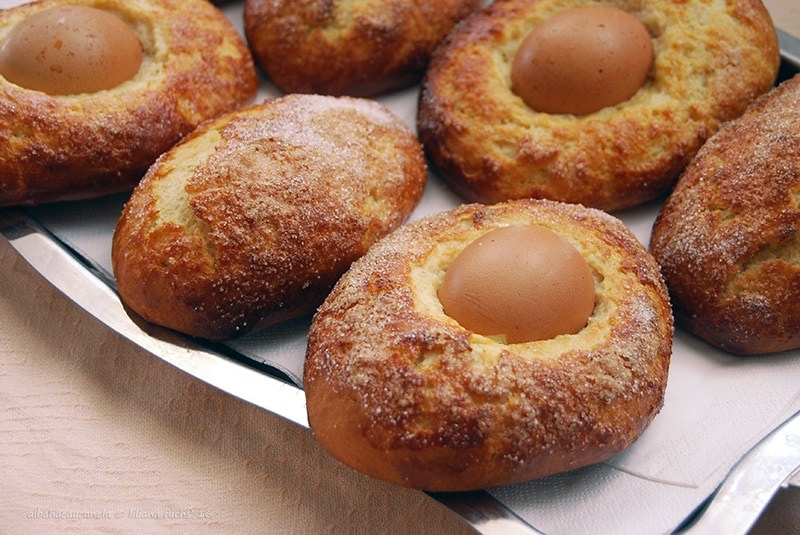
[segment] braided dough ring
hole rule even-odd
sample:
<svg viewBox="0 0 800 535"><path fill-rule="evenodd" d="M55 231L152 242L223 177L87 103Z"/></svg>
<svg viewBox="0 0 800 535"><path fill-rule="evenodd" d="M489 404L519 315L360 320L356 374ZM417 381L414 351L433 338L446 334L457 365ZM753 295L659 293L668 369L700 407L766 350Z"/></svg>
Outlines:
<svg viewBox="0 0 800 535"><path fill-rule="evenodd" d="M583 116L534 112L511 89L510 75L512 60L520 43L534 26L561 10L588 5L587 0L512 0L494 3L466 20L435 53L423 84L418 110L418 131L429 157L453 188L467 199L492 202L516 198L550 198L610 210L633 206L667 192L695 152L722 122L738 116L752 99L772 87L780 61L775 29L760 0L665 1L661 0L607 0L591 3L615 6L636 16L652 35L655 59L649 78L630 100Z"/></svg>
<svg viewBox="0 0 800 535"><path fill-rule="evenodd" d="M601 211L545 200L524 200L492 205L467 205L408 224L379 242L344 275L315 316L311 326L304 375L309 421L322 445L344 463L367 474L402 485L436 491L459 491L519 482L599 462L629 447L662 407L672 344L672 317L667 294L656 263L620 221ZM469 331L444 314L436 292L446 270L457 254L477 237L496 228L516 224L541 224L568 239L585 256L595 278L596 306L586 326L578 333L535 342L507 345Z"/></svg>
<svg viewBox="0 0 800 535"><path fill-rule="evenodd" d="M0 43L16 24L42 9L64 5L82 5L96 7L114 13L129 24L142 45L143 59L139 72L131 79L109 90L71 95L52 95L14 85L0 75L0 205L31 204L70 199L88 198L132 188L156 158L202 122L250 101L257 90L257 78L252 58L241 36L218 9L204 0L112 0L46 0L0 11Z"/></svg>
<svg viewBox="0 0 800 535"><path fill-rule="evenodd" d="M295 0L246 0L244 16L246 36L257 61L274 83L286 92L318 93L336 95L373 96L419 82L435 47L449 33L456 23L478 7L482 0L439 0L435 2L412 0L369 0L356 2L347 0L299 2Z"/></svg>

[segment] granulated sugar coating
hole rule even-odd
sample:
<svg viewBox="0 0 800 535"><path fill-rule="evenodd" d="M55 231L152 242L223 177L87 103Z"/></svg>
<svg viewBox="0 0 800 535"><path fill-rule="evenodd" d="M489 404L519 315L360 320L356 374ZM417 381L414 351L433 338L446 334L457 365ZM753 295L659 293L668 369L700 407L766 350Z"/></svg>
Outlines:
<svg viewBox="0 0 800 535"><path fill-rule="evenodd" d="M753 354L781 351L800 347L800 190L800 158L796 155L800 144L800 78L796 77L757 101L738 119L727 124L709 140L683 175L661 211L653 229L651 251L660 263L673 300L676 321L711 344L733 353Z"/></svg>
<svg viewBox="0 0 800 535"><path fill-rule="evenodd" d="M375 101L307 95L290 95L227 115L204 126L160 159L133 193L114 236L113 258L115 274L123 301L147 320L199 337L221 340L315 310L340 275L375 241L407 220L422 195L428 175L421 146L406 125Z"/></svg>
<svg viewBox="0 0 800 535"><path fill-rule="evenodd" d="M606 213L578 206L547 201L519 201L488 206L466 205L407 224L380 241L345 274L316 314L310 330L304 381L310 424L323 445L343 462L370 475L403 485L430 490L466 490L520 482L601 461L627 448L646 427L662 406L672 345L672 318L667 294L656 263L621 222ZM596 305L585 329L545 340L513 344L471 332L446 315L436 293L449 265L468 244L492 230L511 225L539 225L558 233L582 253L594 275Z"/></svg>

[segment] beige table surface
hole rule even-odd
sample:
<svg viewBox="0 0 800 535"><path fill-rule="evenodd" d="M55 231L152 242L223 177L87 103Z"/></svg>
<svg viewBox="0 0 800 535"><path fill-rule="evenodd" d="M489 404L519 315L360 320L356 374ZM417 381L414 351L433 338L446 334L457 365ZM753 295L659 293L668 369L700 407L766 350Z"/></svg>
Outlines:
<svg viewBox="0 0 800 535"><path fill-rule="evenodd" d="M470 529L446 508L421 493L369 479L333 461L315 441L310 432L197 381L129 343L62 296L21 259L5 240L0 239L0 534L57 533L406 533L471 533ZM793 491L777 500L764 523L781 531L800 530L800 493ZM764 0L778 26L800 37L800 0Z"/></svg>

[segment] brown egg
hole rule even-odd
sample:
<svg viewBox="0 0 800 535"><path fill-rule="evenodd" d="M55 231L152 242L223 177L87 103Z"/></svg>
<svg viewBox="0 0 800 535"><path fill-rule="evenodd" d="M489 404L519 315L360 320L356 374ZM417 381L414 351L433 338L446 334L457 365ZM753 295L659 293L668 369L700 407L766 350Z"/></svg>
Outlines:
<svg viewBox="0 0 800 535"><path fill-rule="evenodd" d="M511 74L512 90L534 110L547 113L565 113L584 115L625 101L635 94L646 80L654 58L652 39L643 24L631 14L617 8L602 6L593 6L566 10L536 26L522 42L513 60Z"/></svg>
<svg viewBox="0 0 800 535"><path fill-rule="evenodd" d="M0 47L0 74L9 81L22 87L55 95L63 95L94 92L112 88L132 78L139 70L142 60L141 44L131 28L116 15L100 9L84 6L60 6L42 10L30 16L12 29Z"/></svg>
<svg viewBox="0 0 800 535"><path fill-rule="evenodd" d="M555 232L540 226L516 225L490 231L468 245L456 258L448 268L438 292L445 313L467 329L486 336L505 335L507 344L549 339L562 334L575 334L586 325L595 303L595 293L592 273L586 261L576 248Z"/></svg>

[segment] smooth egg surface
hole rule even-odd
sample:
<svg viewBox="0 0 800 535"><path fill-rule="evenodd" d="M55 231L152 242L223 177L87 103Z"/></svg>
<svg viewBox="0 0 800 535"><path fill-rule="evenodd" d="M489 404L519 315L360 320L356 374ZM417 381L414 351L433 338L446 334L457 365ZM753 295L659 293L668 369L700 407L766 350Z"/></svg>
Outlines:
<svg viewBox="0 0 800 535"><path fill-rule="evenodd" d="M465 328L485 336L505 336L506 343L519 343L552 338L559 335L578 333L586 324L595 306L595 292L592 272L585 259L575 247L557 233L541 226L525 225L515 225L490 231L465 247L448 267L437 294L445 313Z"/></svg>
<svg viewBox="0 0 800 535"><path fill-rule="evenodd" d="M94 92L113 88L135 76L142 64L142 46L130 26L117 16L104 10L86 6L58 6L40 11L30 16L12 29L0 47L0 74L10 82L28 89L41 91L53 95L67 95Z"/></svg>
<svg viewBox="0 0 800 535"><path fill-rule="evenodd" d="M606 6L592 6L566 10L557 14L533 28L518 48L512 63L511 77L512 89L530 107L538 112L583 115L626 101L635 94L646 80L654 60L653 43L648 31L636 17L620 9Z"/></svg>

